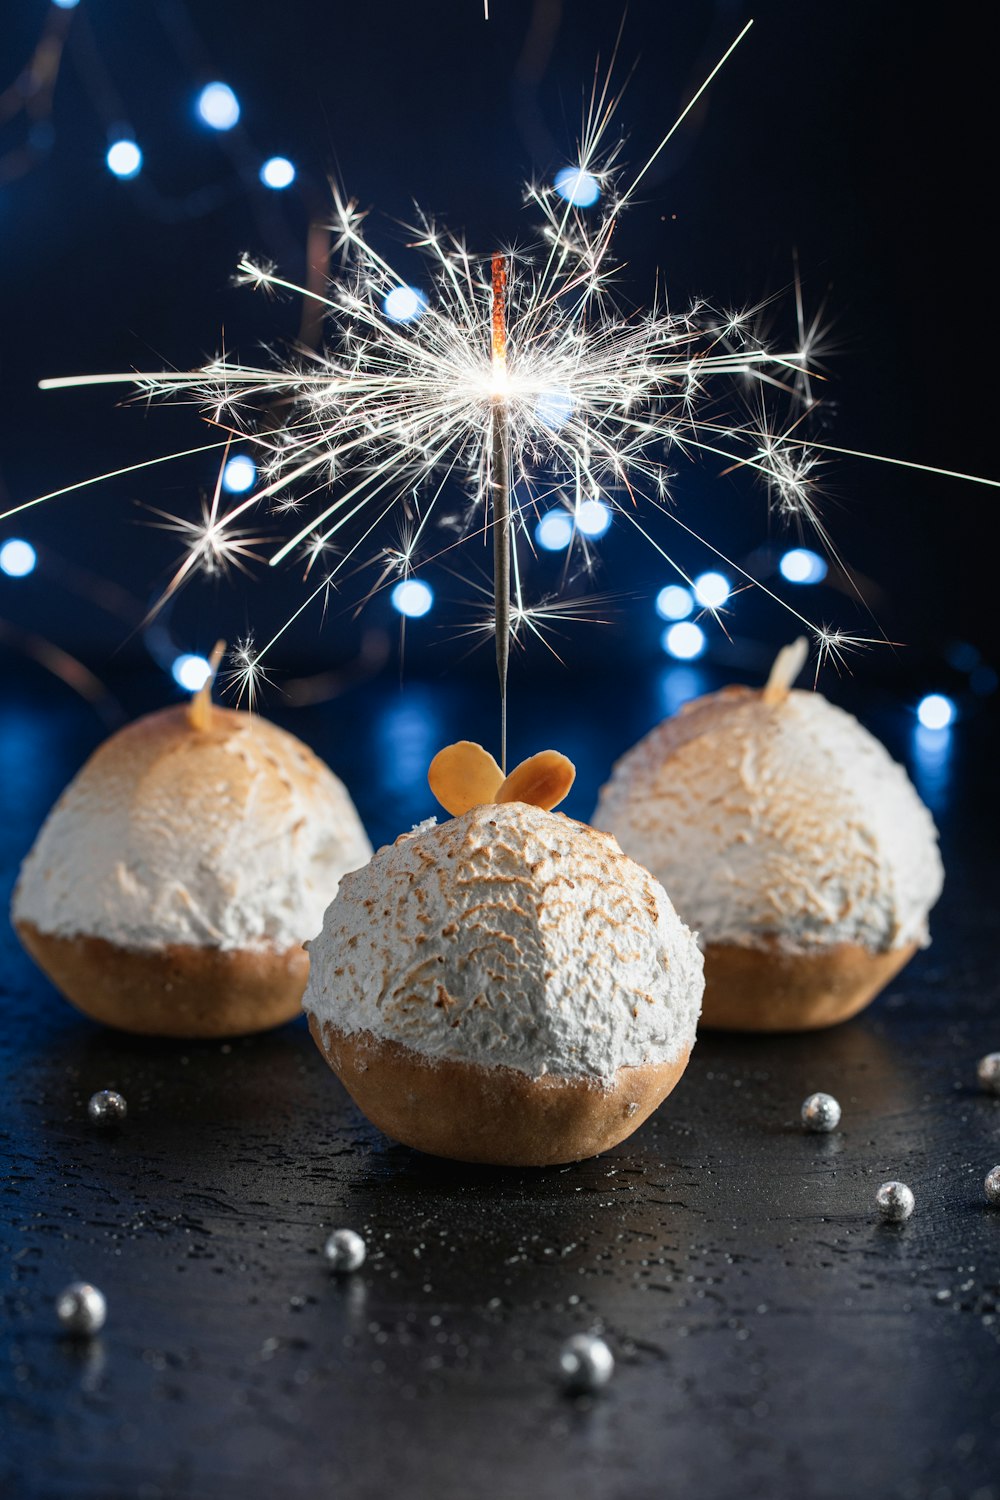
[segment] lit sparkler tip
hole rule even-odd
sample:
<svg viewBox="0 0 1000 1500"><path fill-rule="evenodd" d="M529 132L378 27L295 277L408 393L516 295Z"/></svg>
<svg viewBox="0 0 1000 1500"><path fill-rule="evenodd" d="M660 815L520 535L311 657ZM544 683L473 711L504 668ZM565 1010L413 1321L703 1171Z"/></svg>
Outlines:
<svg viewBox="0 0 1000 1500"><path fill-rule="evenodd" d="M502 254L493 254L491 266L492 307L491 321L492 335L492 358L494 377L505 371L507 353L506 303L507 275L507 257Z"/></svg>

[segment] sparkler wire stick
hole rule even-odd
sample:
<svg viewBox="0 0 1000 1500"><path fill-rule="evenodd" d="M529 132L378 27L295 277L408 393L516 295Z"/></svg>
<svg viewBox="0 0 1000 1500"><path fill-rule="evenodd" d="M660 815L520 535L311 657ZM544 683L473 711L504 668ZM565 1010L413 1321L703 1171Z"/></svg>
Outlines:
<svg viewBox="0 0 1000 1500"><path fill-rule="evenodd" d="M500 688L501 714L501 768L506 775L507 708L507 683L510 631L510 448L509 417L506 400L506 294L507 272L506 258L501 254L492 256L492 352L493 386L490 416L491 438L491 484L494 552L494 614L496 659Z"/></svg>

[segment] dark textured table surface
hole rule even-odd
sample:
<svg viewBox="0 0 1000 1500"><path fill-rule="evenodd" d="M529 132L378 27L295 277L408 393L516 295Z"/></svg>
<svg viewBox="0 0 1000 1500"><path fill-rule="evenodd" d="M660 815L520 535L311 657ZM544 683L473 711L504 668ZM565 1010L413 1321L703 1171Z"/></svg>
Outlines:
<svg viewBox="0 0 1000 1500"><path fill-rule="evenodd" d="M941 826L949 883L934 920L935 940L864 1017L826 1034L793 1038L702 1037L676 1095L630 1140L600 1159L549 1171L497 1171L448 1165L389 1143L359 1116L299 1024L233 1044L163 1045L99 1030L60 1001L5 931L0 935L3 1345L0 1367L0 1492L12 1497L314 1500L318 1495L464 1497L886 1497L914 1500L1000 1500L1000 1210L986 1208L981 1179L1000 1158L1000 1101L975 1091L976 1057L1000 1046L995 838L997 734L984 713L942 739L919 739L901 706L873 696L856 698L864 719L906 760ZM450 738L488 735L492 689L414 682L405 691L375 683L286 720L348 780L376 842L432 811L422 777L431 754ZM51 800L104 732L92 712L56 689L28 679L12 683L0 706L0 862L4 894ZM654 676L623 686L557 682L518 699L514 758L552 742L578 759L580 777L567 811L586 817L609 762L666 709L679 679ZM558 1348L569 1333L602 1328L619 1364L600 1398L567 1399L554 1379ZM82 1346L59 1335L52 1298L72 1278L90 1278L108 1295L109 1319L100 1337ZM320 1249L332 1226L357 1227L371 1247L364 1270L340 1282L326 1273ZM801 1099L820 1088L842 1100L843 1128L830 1137L806 1137L796 1123ZM873 1191L888 1176L911 1183L918 1210L901 1228L875 1221ZM85 1120L88 1095L110 1085L127 1095L130 1118L118 1134L98 1134Z"/></svg>

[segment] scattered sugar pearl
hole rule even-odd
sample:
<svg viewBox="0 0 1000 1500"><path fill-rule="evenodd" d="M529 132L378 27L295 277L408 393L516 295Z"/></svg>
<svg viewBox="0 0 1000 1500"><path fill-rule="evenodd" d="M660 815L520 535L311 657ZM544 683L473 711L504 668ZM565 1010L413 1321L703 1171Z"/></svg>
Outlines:
<svg viewBox="0 0 1000 1500"><path fill-rule="evenodd" d="M106 1297L94 1286L84 1282L75 1282L66 1287L59 1295L55 1304L57 1318L65 1330L73 1335L88 1336L96 1334L105 1324L107 1313Z"/></svg>
<svg viewBox="0 0 1000 1500"><path fill-rule="evenodd" d="M829 1133L836 1129L841 1119L841 1106L833 1096L818 1091L809 1096L803 1103L801 1109L801 1117L804 1128L812 1133Z"/></svg>
<svg viewBox="0 0 1000 1500"><path fill-rule="evenodd" d="M94 1093L88 1101L87 1110L89 1120L98 1127L107 1128L121 1124L127 1117L127 1102L121 1094L113 1090L106 1089Z"/></svg>
<svg viewBox="0 0 1000 1500"><path fill-rule="evenodd" d="M608 1383L614 1371L614 1359L610 1349L603 1339L594 1334L578 1334L568 1339L561 1348L559 1359L559 1366L564 1388L572 1394L583 1394L596 1392Z"/></svg>
<svg viewBox="0 0 1000 1500"><path fill-rule="evenodd" d="M364 1239L354 1231L347 1228L333 1231L327 1240L324 1249L325 1258L330 1269L338 1273L349 1273L358 1270L365 1261L367 1248Z"/></svg>
<svg viewBox="0 0 1000 1500"><path fill-rule="evenodd" d="M984 1190L989 1204L1000 1205L1000 1165L996 1165L988 1173L984 1182Z"/></svg>
<svg viewBox="0 0 1000 1500"><path fill-rule="evenodd" d="M904 1183L897 1181L890 1181L882 1184L878 1189L875 1200L878 1213L884 1221L896 1223L906 1221L914 1211L915 1199L912 1190Z"/></svg>
<svg viewBox="0 0 1000 1500"><path fill-rule="evenodd" d="M1000 1095L1000 1052L995 1052L986 1055L979 1059L977 1066L977 1077L980 1088L984 1091Z"/></svg>

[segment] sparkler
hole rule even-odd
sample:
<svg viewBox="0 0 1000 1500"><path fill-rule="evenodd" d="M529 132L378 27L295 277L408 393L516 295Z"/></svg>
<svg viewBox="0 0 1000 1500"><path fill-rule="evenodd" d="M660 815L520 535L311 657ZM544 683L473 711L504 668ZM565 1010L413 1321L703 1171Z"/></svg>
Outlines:
<svg viewBox="0 0 1000 1500"><path fill-rule="evenodd" d="M494 547L494 618L497 666L500 688L501 710L501 768L506 775L507 715L507 685L510 631L510 440L506 403L507 378L506 363L506 301L507 265L504 255L494 255L492 259L492 357L493 387L491 413L491 486Z"/></svg>
<svg viewBox="0 0 1000 1500"><path fill-rule="evenodd" d="M748 471L762 483L779 517L824 536L817 512L818 483L826 447L801 434L800 425L818 405L811 381L817 334L799 312L799 342L781 350L756 336L752 313L716 313L703 302L675 311L659 294L648 312L622 312L614 299L613 232L649 169L749 29L747 23L627 188L619 188L618 145L607 143L617 104L608 76L594 84L580 144L578 174L599 184L602 207L591 217L548 186L529 185L525 200L542 218L540 246L476 258L460 238L421 215L412 245L425 255L434 292L427 300L411 296L415 317L399 323L385 313L387 299L408 284L367 238L358 206L335 195L334 247L344 264L325 294L298 286L245 256L237 279L267 292L292 292L318 304L333 327L331 346L255 367L223 355L199 370L78 376L42 382L46 388L128 382L142 395L193 399L232 438L253 438L264 483L254 493L223 508L218 489L201 522L190 523L190 547L164 594L170 595L199 568L246 562L263 538L249 535L239 519L259 506L303 521L268 559L273 567L294 556L321 575L295 613L257 653L245 649L235 677L250 690L267 654L313 599L325 601L348 567L371 559L375 531L392 513L408 517L405 546L380 551L377 589L413 572L417 558L439 556L456 542L427 547L449 492L460 482L467 497L461 535L493 539L493 618L501 701L501 759L506 760L506 688L510 633L534 624L522 585L517 540L543 502L563 504L574 517L586 503L601 500L639 532L688 584L692 582L653 527L664 520L701 542L791 614L812 636L821 663L871 639L815 625L703 537L673 509L673 459L702 454ZM736 394L737 416L728 420L719 409L723 385ZM792 408L787 422L767 413L772 397Z"/></svg>

